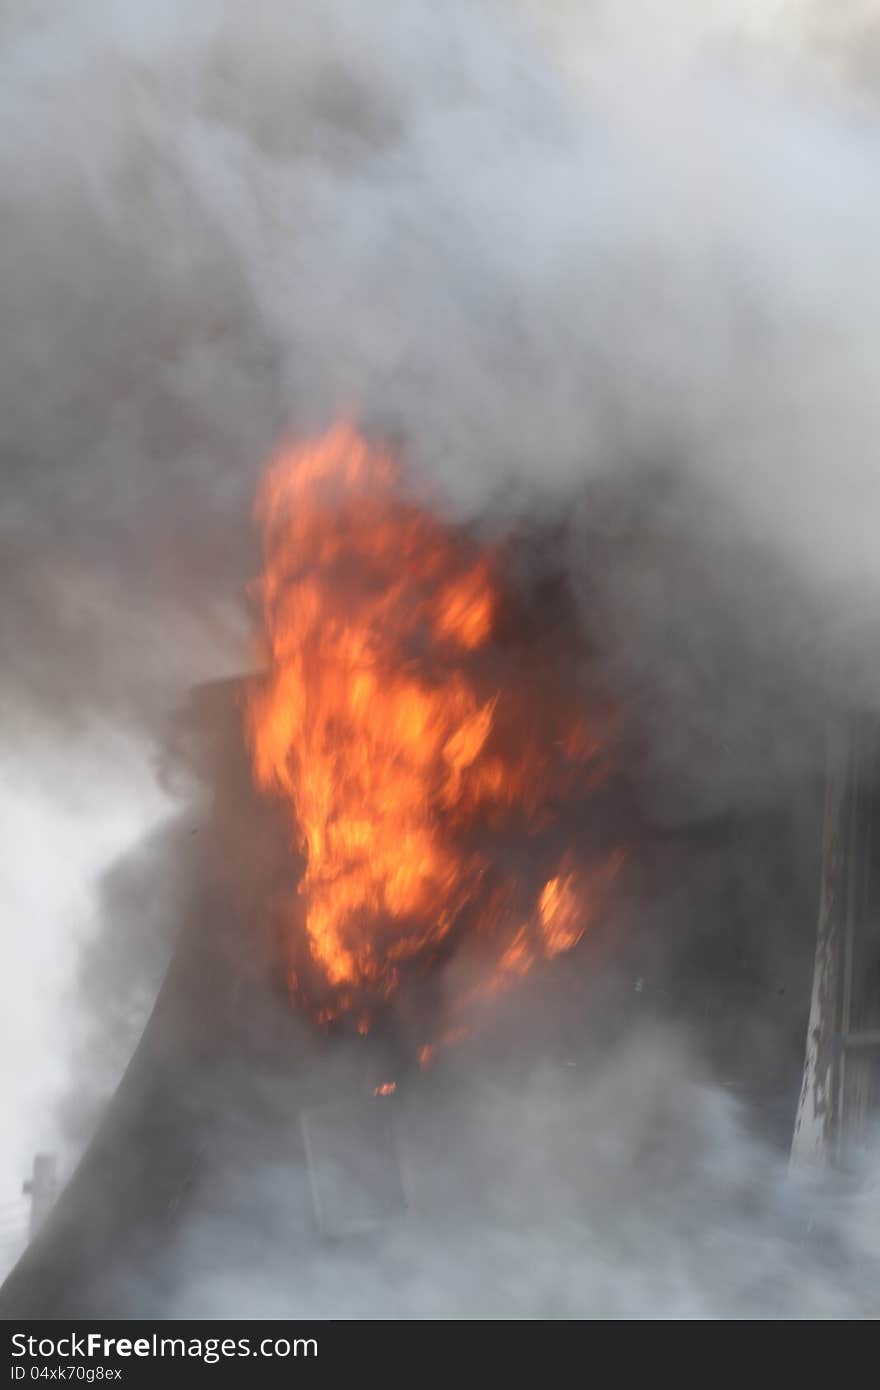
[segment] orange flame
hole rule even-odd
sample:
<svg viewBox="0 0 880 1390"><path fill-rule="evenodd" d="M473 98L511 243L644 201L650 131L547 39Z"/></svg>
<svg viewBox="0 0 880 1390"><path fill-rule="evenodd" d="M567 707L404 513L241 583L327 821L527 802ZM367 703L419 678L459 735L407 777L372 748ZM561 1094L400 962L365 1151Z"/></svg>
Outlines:
<svg viewBox="0 0 880 1390"><path fill-rule="evenodd" d="M497 943L486 989L574 946L586 929L589 905L575 871L560 867L527 906L506 911L492 888L493 872L478 832L518 823L533 835L552 818L552 803L594 757L597 749L580 715L549 707L523 714L515 689L501 688L479 660L489 652L501 600L492 554L471 546L400 494L396 462L346 423L322 437L280 454L267 472L255 510L263 531L266 570L259 586L269 669L249 690L246 720L257 786L284 801L306 864L299 888L305 911L291 914L286 928L291 985L323 1023L353 1011L361 1032L369 1028L370 1008L398 990L402 972L432 961L467 917L478 935Z"/></svg>

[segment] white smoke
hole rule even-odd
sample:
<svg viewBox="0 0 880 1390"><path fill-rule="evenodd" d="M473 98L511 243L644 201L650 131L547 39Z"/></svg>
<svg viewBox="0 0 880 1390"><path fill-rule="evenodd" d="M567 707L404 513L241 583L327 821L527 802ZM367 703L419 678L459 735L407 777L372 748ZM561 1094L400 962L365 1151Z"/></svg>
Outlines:
<svg viewBox="0 0 880 1390"><path fill-rule="evenodd" d="M160 1268L158 1306L151 1272L131 1298L176 1317L520 1318L825 1318L870 1316L877 1311L873 1285L877 1256L876 1173L862 1173L863 1187L835 1185L826 1178L792 1178L779 1155L752 1135L735 1096L701 1077L683 1040L667 1029L643 1027L612 1052L581 1051L577 1067L534 1061L513 1078L454 1069L449 1085L417 1085L396 1116L399 1154L407 1175L408 1209L359 1240L315 1242L302 1171L282 1151L258 1150L223 1194L181 1224ZM277 1132L284 1132L285 1094L275 1093ZM360 1154L362 1175L369 1171L369 1155Z"/></svg>

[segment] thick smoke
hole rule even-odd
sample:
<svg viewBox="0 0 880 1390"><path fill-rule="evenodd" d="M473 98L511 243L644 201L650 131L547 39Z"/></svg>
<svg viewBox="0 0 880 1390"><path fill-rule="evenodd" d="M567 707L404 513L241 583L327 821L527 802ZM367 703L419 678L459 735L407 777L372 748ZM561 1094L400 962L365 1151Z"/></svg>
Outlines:
<svg viewBox="0 0 880 1390"><path fill-rule="evenodd" d="M735 1097L701 1078L681 1039L667 1029L638 1029L610 1054L583 1049L577 1068L535 1065L514 1081L477 1075L445 1092L440 1086L406 1104L397 1118L400 1158L406 1172L410 1211L362 1240L315 1246L299 1188L277 1155L265 1154L241 1177L224 1209L207 1210L179 1230L171 1263L179 1279L173 1304L176 1316L270 1316L446 1318L822 1318L874 1316L877 1247L876 1190L840 1190L823 1180L790 1178L776 1153L751 1135ZM255 1243L254 1186L260 1190L262 1238Z"/></svg>
<svg viewBox="0 0 880 1390"><path fill-rule="evenodd" d="M666 827L775 811L820 772L828 711L878 701L880 675L868 642L880 578L875 535L880 201L873 176L880 142L872 88L879 33L872 13L810 4L771 21L754 6L638 5L339 0L181 5L113 0L67 9L21 2L0 7L5 78L0 96L0 304L0 456L3 466L0 706L8 739L38 750L119 735L152 740L192 682L249 664L245 582L259 564L249 513L257 477L273 444L349 412L402 446L414 486L446 514L494 535L546 532L602 679L620 711L620 744L647 815ZM167 940L167 919L138 879L117 871L104 889L105 924L83 968L92 981L128 981L110 1026L117 1071ZM778 1181L772 1162L745 1138L718 1097L702 1091L712 1138L698 1153L736 1151L733 1188ZM687 1263L659 1311L719 1311L729 1291L703 1286L703 1264ZM417 1308L443 1310L465 1251L439 1247ZM556 1217L514 1249L523 1262L558 1249ZM662 1234L673 1262L687 1246L678 1192ZM554 1289L516 1306L531 1311L583 1311ZM673 1047L670 1081L633 1086L640 1098L686 1085ZM572 1099L551 1100L540 1130L550 1144ZM699 925L700 895L683 890L671 917ZM522 1112L500 1099L498 1133L511 1134ZM582 1105L601 1109L612 1083L585 1092ZM498 1201L518 1210L521 1173ZM119 939L145 899L144 928ZM729 1238L741 1244L757 1229L754 1215ZM650 1312L655 1283L630 1302ZM502 1263L507 1226L488 1243ZM772 915L771 886L755 898ZM618 1064L634 1077L636 1049ZM608 1141L628 1147L625 1124Z"/></svg>
<svg viewBox="0 0 880 1390"><path fill-rule="evenodd" d="M272 443L349 410L402 441L419 477L457 515L578 517L568 530L577 570L634 505L649 543L594 574L587 613L623 682L648 688L656 677L676 723L700 717L704 683L733 646L746 688L740 720L727 713L718 740L729 742L779 695L780 670L794 664L793 688L822 686L858 644L843 629L869 611L877 574L873 531L878 202L871 191L877 132L870 113L754 75L722 26L648 19L624 25L591 6L562 20L590 58L572 77L509 6L488 4L308 5L261 4L256 15L216 2L184 16L177 7L114 0L77 15L11 5L5 19L2 411L4 471L4 704L74 720L94 712L155 717L191 678L247 662L240 588L256 564L248 516L255 478ZM668 636L691 652L669 696ZM675 602L654 602L670 571ZM689 47L663 39L685 28Z"/></svg>

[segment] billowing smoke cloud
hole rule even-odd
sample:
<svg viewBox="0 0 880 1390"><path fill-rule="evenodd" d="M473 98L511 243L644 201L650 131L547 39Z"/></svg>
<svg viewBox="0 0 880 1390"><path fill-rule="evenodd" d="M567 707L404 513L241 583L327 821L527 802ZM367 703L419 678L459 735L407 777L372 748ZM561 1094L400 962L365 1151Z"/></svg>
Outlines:
<svg viewBox="0 0 880 1390"><path fill-rule="evenodd" d="M208 1211L179 1232L172 1263L180 1278L172 1302L177 1316L311 1317L414 1318L823 1318L871 1316L876 1308L870 1282L876 1269L878 1235L870 1192L837 1189L826 1180L790 1180L777 1155L748 1132L735 1097L705 1083L674 1032L638 1030L612 1054L580 1055L586 1074L536 1064L514 1083L476 1076L467 1084L418 1096L397 1117L412 1209L361 1240L315 1246L298 1186L272 1155L242 1177L225 1210ZM254 1185L261 1192L264 1238L254 1244Z"/></svg>
<svg viewBox="0 0 880 1390"><path fill-rule="evenodd" d="M183 17L177 7L113 1L79 16L8 6L3 123L3 381L5 694L69 717L96 708L142 713L172 702L188 679L247 662L240 588L255 564L248 515L255 477L277 436L355 411L400 440L440 501L462 515L579 514L570 542L579 571L633 505L652 540L645 555L624 540L591 584L589 623L603 610L601 639L624 682L660 683L666 725L713 703L712 667L736 666L747 698L718 724L721 745L779 698L779 667L795 663L795 686L823 684L847 647L842 628L868 610L877 576L873 529L878 203L870 188L877 134L870 115L753 75L721 25L687 23L688 7L673 8L690 47L662 43L663 17L613 24L599 7L555 11L591 61L564 79L550 43L544 48L510 5L389 6L264 4L256 17L217 2ZM693 652L670 666L670 644ZM654 603L656 584L675 597Z"/></svg>
<svg viewBox="0 0 880 1390"><path fill-rule="evenodd" d="M0 452L5 480L1 510L0 703L9 737L29 744L108 727L154 734L193 681L248 665L248 621L242 586L258 565L249 513L257 476L275 441L349 412L402 445L416 486L447 514L498 535L531 526L552 536L553 563L569 582L600 675L621 709L621 741L648 813L668 825L777 805L820 769L828 710L877 700L880 683L868 630L880 578L875 537L880 203L873 176L879 139L870 83L877 28L870 13L803 5L789 22L734 5L518 6L486 0L288 3L180 5L104 0L84 12L21 2L0 8L6 74L0 98L0 306ZM131 940L132 995L156 958L148 928ZM136 903L110 883L110 931Z"/></svg>
<svg viewBox="0 0 880 1390"><path fill-rule="evenodd" d="M867 1186L835 1184L827 1175L791 1175L779 1153L752 1133L736 1094L707 1080L682 1036L658 1025L630 1028L613 1050L580 1038L576 1062L537 1056L528 1011L519 1010L517 1051L506 1069L474 1065L474 1054L421 1081L398 1101L371 1103L393 1110L393 1146L361 1126L364 1101L341 1089L326 1058L307 1050L299 1077L251 1068L246 1075L227 1072L218 1091L202 1075L200 1095L182 1090L174 1102L188 1157L185 1199L168 1220L164 1173L150 1147L147 1167L159 1197L143 1203L158 1229L134 1239L126 1228L102 1271L81 1263L92 1280L66 1290L65 1314L116 1316L135 1309L141 1317L569 1318L640 1317L866 1317L876 1313L876 1171L858 1174ZM328 1154L316 1158L332 1220L362 1221L333 1239L318 1240L300 1127L304 1089L319 1109L306 1111L351 1141L345 1180L328 1181ZM377 1195L400 1171L407 1201L376 1218ZM197 1111L201 1143L187 1150Z"/></svg>

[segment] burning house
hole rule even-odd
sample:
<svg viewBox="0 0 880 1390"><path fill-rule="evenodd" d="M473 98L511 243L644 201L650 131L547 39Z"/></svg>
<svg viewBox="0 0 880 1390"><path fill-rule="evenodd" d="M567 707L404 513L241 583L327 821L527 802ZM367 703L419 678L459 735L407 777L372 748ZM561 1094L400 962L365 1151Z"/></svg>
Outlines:
<svg viewBox="0 0 880 1390"><path fill-rule="evenodd" d="M731 1088L781 1154L787 1150L801 1075L822 833L820 786L804 783L798 808L669 829L644 814L629 782L612 706L564 621L565 593L535 538L525 572L515 544L492 546L442 522L407 490L398 457L347 423L276 454L256 500L266 568L251 592L260 620L257 675L199 690L181 727L192 758L212 784L213 810L199 849L198 889L158 999L115 1097L58 1204L2 1290L6 1316L153 1316L199 1308L205 1261L232 1274L231 1310L267 1261L285 1290L279 1308L297 1309L295 1265L378 1267L400 1230L435 1219L461 1163L432 1153L437 1123L457 1126L478 1082L515 1087L538 1064L552 1087L619 1048L626 1033L672 1017L695 1034L720 1084ZM827 784L818 956L794 1156L837 1157L871 1118L869 953L870 808L853 751ZM715 923L669 948L669 905L682 874L701 877ZM760 938L762 910L784 903L785 973L775 971ZM647 898L666 899L663 943L630 919ZM668 1117L646 1149L645 1178L669 1144ZM486 1202L483 1173L464 1205Z"/></svg>
<svg viewBox="0 0 880 1390"><path fill-rule="evenodd" d="M833 74L741 23L706 27L684 0L668 0L682 24L657 23L639 6L268 0L252 9L102 0L99 18L54 17L40 4L11 20L4 176L9 215L2 419L12 499L1 511L9 742L90 739L109 763L121 729L145 767L157 756L176 809L102 879L85 964L101 963L68 1011L94 1029L65 1097L69 1180L0 1292L4 1317L808 1315L876 1313L876 1141L880 1020L876 722L880 674L864 625L876 602L877 264L876 111L842 39Z"/></svg>

